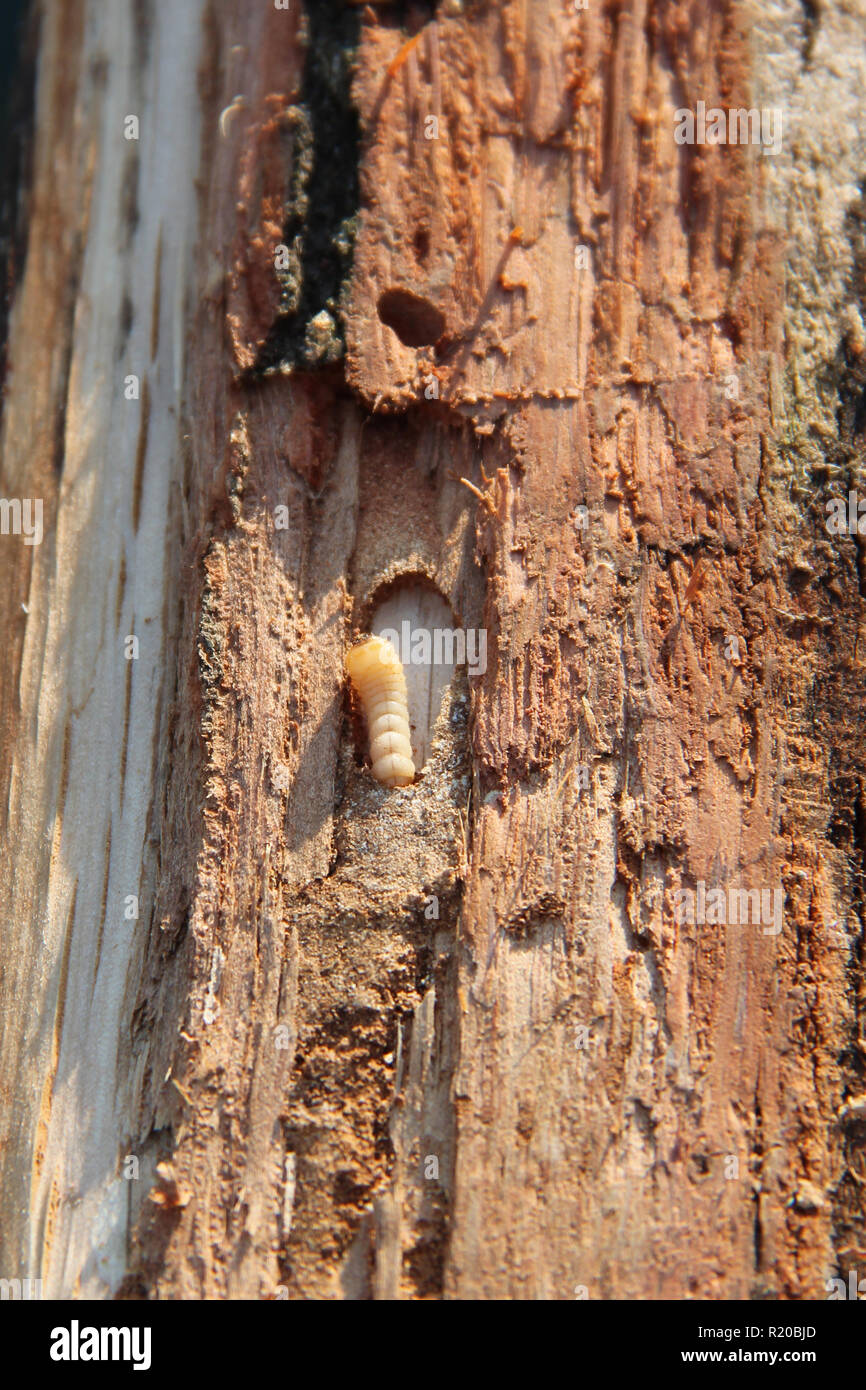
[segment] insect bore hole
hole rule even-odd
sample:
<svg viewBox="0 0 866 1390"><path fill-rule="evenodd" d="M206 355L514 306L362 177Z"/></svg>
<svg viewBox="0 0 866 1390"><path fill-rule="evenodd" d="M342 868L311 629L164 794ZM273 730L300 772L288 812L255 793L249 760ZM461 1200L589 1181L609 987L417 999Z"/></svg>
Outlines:
<svg viewBox="0 0 866 1390"><path fill-rule="evenodd" d="M381 322L391 329L405 346L413 348L435 345L445 332L446 322L444 314L428 300L406 289L393 287L386 290L380 295L377 305L377 311Z"/></svg>
<svg viewBox="0 0 866 1390"><path fill-rule="evenodd" d="M376 758L386 751L410 757L414 770L420 773L433 755L437 738L447 737L447 698L457 696L458 687L452 685L462 666L468 668L462 679L477 665L480 633L459 628L450 605L426 576L414 575L390 581L371 602L369 610L370 635L350 650L346 662L356 699L363 711L362 745L378 780L385 781L376 771ZM394 734L387 747L373 743L379 733ZM376 708L376 701L391 701L389 708ZM375 723L386 712L393 720ZM408 736L409 753L400 739Z"/></svg>

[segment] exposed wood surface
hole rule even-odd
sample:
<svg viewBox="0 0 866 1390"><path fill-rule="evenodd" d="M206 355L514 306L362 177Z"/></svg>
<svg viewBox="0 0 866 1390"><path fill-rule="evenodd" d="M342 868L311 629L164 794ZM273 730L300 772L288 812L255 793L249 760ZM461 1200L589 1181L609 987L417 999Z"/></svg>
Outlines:
<svg viewBox="0 0 866 1390"><path fill-rule="evenodd" d="M33 176L26 221L26 258L12 306L2 443L2 494L43 499L44 540L30 549L16 536L3 536L2 792L4 853L0 899L2 921L2 1071L3 1273L9 1277L42 1277L45 1296L116 1288L124 1276L130 1187L119 1171L130 1115L119 1041L129 1027L126 991L154 890L158 768L167 759L166 670L177 626L185 276L195 241L198 99L188 66L200 43L201 7L194 3L162 11L159 25L136 24L132 6L70 3L44 7L39 31ZM139 113L140 141L124 139L124 118ZM125 398L127 375L139 376L139 399ZM138 922L125 916L130 895L141 901ZM128 635L139 639L138 660L125 659Z"/></svg>
<svg viewBox="0 0 866 1390"><path fill-rule="evenodd" d="M105 7L76 0L42 12L28 252L10 318L1 493L45 498L44 544L3 536L0 617L4 864L0 865L0 1140L2 1272L42 1278L47 1296L373 1298L819 1298L834 1272L864 1267L863 1060L863 617L859 539L826 534L823 502L863 480L864 279L863 5L773 3L759 21L734 3L444 4L404 28L397 7L267 8L184 3ZM415 786L391 792L372 781L343 679L351 636L402 615L430 623L435 589L460 627L487 631L487 667L415 712L430 755ZM782 150L675 144L674 111L698 103L785 110ZM699 884L782 891L782 930L676 921L676 892ZM123 140L122 118L138 110L140 141ZM126 373L141 375L141 399L124 399ZM139 660L124 660L124 636L140 636Z"/></svg>

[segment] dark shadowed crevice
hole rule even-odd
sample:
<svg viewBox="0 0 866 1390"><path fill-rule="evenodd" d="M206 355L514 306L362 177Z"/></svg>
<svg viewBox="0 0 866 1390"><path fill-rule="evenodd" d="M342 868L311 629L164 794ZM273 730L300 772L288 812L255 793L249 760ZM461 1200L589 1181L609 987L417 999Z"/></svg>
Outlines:
<svg viewBox="0 0 866 1390"><path fill-rule="evenodd" d="M435 305L411 291L397 287L391 287L382 293L377 304L378 316L385 325L393 330L403 344L415 348L435 345L443 336L446 326L445 317Z"/></svg>
<svg viewBox="0 0 866 1390"><path fill-rule="evenodd" d="M7 365L7 344L8 322L17 287L22 277L27 245L28 199L31 179L35 98L35 57L38 45L39 15L31 0L7 0L0 11L0 165L0 272L2 276L0 295L0 418L2 413Z"/></svg>
<svg viewBox="0 0 866 1390"><path fill-rule="evenodd" d="M292 113L296 129L291 195L282 235L293 265L292 283L283 285L284 302L292 307L277 318L252 370L256 373L328 366L343 356L344 348L340 310L343 288L351 272L359 194L360 127L350 90L360 32L360 12L354 7L323 5L318 1L306 5L307 42L304 73L299 103Z"/></svg>

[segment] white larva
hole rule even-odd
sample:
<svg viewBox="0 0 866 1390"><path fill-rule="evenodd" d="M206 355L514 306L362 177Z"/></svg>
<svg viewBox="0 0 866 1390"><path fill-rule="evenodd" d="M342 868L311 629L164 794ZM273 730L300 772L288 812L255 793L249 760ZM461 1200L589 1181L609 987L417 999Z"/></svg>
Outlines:
<svg viewBox="0 0 866 1390"><path fill-rule="evenodd" d="M352 648L346 657L346 668L363 707L368 729L373 776L380 782L390 788L409 785L414 780L415 770L411 747L406 683L401 662L393 646L387 639L372 636Z"/></svg>

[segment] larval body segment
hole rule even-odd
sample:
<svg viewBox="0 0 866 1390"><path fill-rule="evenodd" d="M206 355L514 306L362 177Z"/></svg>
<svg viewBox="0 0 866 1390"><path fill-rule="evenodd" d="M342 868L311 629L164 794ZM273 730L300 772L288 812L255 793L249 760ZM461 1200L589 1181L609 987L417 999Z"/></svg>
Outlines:
<svg viewBox="0 0 866 1390"><path fill-rule="evenodd" d="M406 683L401 662L393 646L387 639L372 636L352 648L346 659L347 671L361 700L369 733L372 770L377 780L389 787L408 786L414 779L415 771L411 747Z"/></svg>

